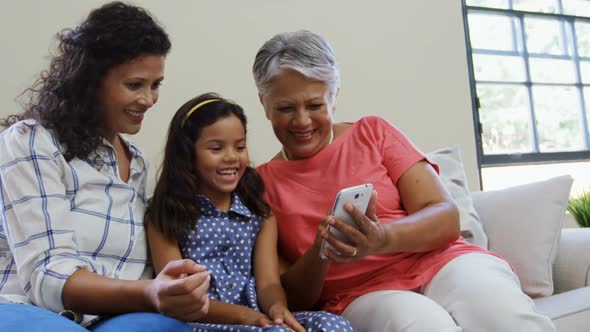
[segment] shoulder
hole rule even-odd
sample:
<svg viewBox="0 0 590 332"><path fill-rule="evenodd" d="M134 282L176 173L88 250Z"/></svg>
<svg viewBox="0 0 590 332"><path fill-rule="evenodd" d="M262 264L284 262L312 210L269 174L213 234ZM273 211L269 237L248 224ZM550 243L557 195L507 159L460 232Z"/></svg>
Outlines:
<svg viewBox="0 0 590 332"><path fill-rule="evenodd" d="M61 154L61 148L56 136L44 127L33 120L24 120L16 123L5 130L0 134L0 150L4 152L0 156L0 163L17 158L30 156L33 154L39 154L55 156Z"/></svg>
<svg viewBox="0 0 590 332"><path fill-rule="evenodd" d="M264 178L267 174L270 168L276 163L273 159L260 165L256 167L256 171L264 180Z"/></svg>
<svg viewBox="0 0 590 332"><path fill-rule="evenodd" d="M368 116L361 118L358 122L361 127L366 127L376 129L386 128L390 129L394 129L398 130L392 123L385 119L381 117L377 116Z"/></svg>
<svg viewBox="0 0 590 332"><path fill-rule="evenodd" d="M363 137L372 140L379 140L386 136L404 136L402 132L394 125L384 118L377 116L366 116L353 123L339 123L335 125L336 138L343 133L350 131L354 137Z"/></svg>

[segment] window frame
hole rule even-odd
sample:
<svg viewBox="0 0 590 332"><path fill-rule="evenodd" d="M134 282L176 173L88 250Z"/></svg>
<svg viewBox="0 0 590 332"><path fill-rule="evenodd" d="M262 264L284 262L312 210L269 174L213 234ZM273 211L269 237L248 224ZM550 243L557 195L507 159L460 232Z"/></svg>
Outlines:
<svg viewBox="0 0 590 332"><path fill-rule="evenodd" d="M590 17L550 13L524 11L520 10L473 6L466 5L466 0L461 0L463 13L469 80L477 155L477 162L480 167L549 163L562 163L586 160L590 160L590 117L589 100L585 100L583 89L590 88L590 83L583 83L581 76L580 65L581 61L590 61L590 57L578 56L577 43L573 26L576 21L590 23ZM522 50L505 51L476 49L475 54L512 55L522 57L525 67L525 82L497 81L476 81L473 59L474 50L471 45L468 20L468 13L475 13L498 14L506 17L519 19L520 27L524 27L523 21L525 16L530 17L547 18L567 22L572 26L573 49L571 55L553 55L540 53L528 53L524 29L513 29L513 42L519 37ZM485 85L495 84L521 86L526 87L528 100L530 122L532 137L533 152L525 153L484 154L483 141L483 128L479 114L480 107L477 92L477 83ZM585 150L553 152L539 152L539 140L535 116L535 106L532 91L532 86L561 86L574 87L578 92L582 123L581 128L583 130ZM576 83L543 83L531 81L529 62L532 54L533 58L566 59L575 62ZM512 7L513 1L509 0L509 7ZM561 7L561 0L556 0ZM563 47L569 47L569 43Z"/></svg>

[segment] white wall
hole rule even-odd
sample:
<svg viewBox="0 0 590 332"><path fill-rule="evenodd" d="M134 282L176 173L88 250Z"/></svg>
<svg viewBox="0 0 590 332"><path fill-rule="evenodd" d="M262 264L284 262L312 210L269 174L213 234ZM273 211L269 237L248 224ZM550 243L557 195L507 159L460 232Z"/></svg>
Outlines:
<svg viewBox="0 0 590 332"><path fill-rule="evenodd" d="M173 48L166 65L166 76L159 103L148 113L141 132L134 139L151 156L152 172L159 163L169 119L180 105L193 96L208 91L214 91L241 104L249 117L249 147L254 164L259 164L267 160L278 151L279 146L259 104L251 73L251 65L257 49L276 32L308 29L324 35L332 44L341 67L342 84L337 106L336 121L354 121L364 115L379 115L396 124L425 152L453 143L461 144L469 183L472 190L479 187L462 18L460 1L448 0L380 1L376 0L358 1L269 0L169 1L146 0L135 2L149 9L165 27L172 38ZM32 82L38 72L47 65L47 55L55 33L60 29L74 26L84 18L90 9L105 1L54 0L50 1L19 0L3 3L4 9L0 11L0 42L2 46L0 66L0 117L20 111L14 98Z"/></svg>

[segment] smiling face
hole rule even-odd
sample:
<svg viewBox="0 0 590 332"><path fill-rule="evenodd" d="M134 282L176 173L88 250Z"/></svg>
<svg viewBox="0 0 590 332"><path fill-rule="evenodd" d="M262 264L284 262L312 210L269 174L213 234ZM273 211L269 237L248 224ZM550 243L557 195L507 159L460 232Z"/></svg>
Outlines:
<svg viewBox="0 0 590 332"><path fill-rule="evenodd" d="M265 110L266 116L271 122L275 135L281 143L289 159L306 159L314 155L328 145L332 128L333 104L329 87L324 82L308 79L297 72L290 70L286 70L277 77L273 82L269 93L261 98Z"/></svg>
<svg viewBox="0 0 590 332"><path fill-rule="evenodd" d="M104 138L113 143L118 133L133 134L139 132L145 112L157 102L159 95L159 87L163 79L165 57L160 55L144 55L114 67L108 71L100 85L98 94L99 102L102 107L104 124L103 129Z"/></svg>
<svg viewBox="0 0 590 332"><path fill-rule="evenodd" d="M228 207L227 204L231 199L231 194L237 186L249 163L249 157L246 144L246 132L244 126L237 116L233 115L227 117L221 118L211 125L203 128L200 136L195 143L196 161L195 166L200 183L198 190L199 194L205 195L218 207L223 206Z"/></svg>

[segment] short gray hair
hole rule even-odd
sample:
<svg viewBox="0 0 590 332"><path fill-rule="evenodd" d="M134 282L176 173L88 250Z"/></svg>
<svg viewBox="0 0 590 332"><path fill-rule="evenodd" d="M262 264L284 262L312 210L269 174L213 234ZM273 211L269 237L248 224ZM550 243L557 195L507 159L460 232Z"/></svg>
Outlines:
<svg viewBox="0 0 590 332"><path fill-rule="evenodd" d="M268 93L273 80L285 69L291 69L310 79L321 81L327 84L330 90L332 102L340 85L339 69L332 49L326 39L318 34L304 30L293 32L285 32L277 34L269 40L261 47L256 55L253 66L254 79L260 95L264 96Z"/></svg>

